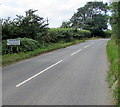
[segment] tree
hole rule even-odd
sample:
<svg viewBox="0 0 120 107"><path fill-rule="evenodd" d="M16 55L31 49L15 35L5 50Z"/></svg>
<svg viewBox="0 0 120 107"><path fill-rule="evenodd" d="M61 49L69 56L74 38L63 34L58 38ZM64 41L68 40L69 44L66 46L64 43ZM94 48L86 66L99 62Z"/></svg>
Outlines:
<svg viewBox="0 0 120 107"><path fill-rule="evenodd" d="M34 13L38 10L34 10L30 9L31 10L26 11L26 17L24 17L20 25L20 26L22 30L22 35L23 35L29 38L36 39L37 33L41 32L41 33L47 29L47 25L49 25L45 23L44 18L40 17Z"/></svg>
<svg viewBox="0 0 120 107"><path fill-rule="evenodd" d="M25 37L34 39L38 39L38 33L42 32L40 33L42 33L46 31L47 29L47 25L49 25L45 22L44 18L40 17L34 13L38 10L34 10L30 9L27 12L26 10L26 15L25 17L20 15L16 15L16 16L17 17L12 20L9 19L11 18L5 19L2 21L2 27L3 39L9 39L21 37Z"/></svg>
<svg viewBox="0 0 120 107"><path fill-rule="evenodd" d="M2 19L2 39L4 39L13 38L14 36L13 32L14 32L15 27L13 21L10 20L10 17L6 18L8 19Z"/></svg>
<svg viewBox="0 0 120 107"><path fill-rule="evenodd" d="M70 28L70 22L64 21L63 20L61 27L62 28Z"/></svg>
<svg viewBox="0 0 120 107"><path fill-rule="evenodd" d="M103 34L103 30L107 29L107 24L108 16L107 18L108 5L106 2L105 4L102 2L88 2L84 7L78 8L76 13L74 14L70 20L71 26L72 27L76 27L76 28L89 30L93 33L91 34L95 36L101 35L102 32Z"/></svg>
<svg viewBox="0 0 120 107"><path fill-rule="evenodd" d="M120 29L119 31L120 27L120 2L114 2L111 4L112 18L111 16L110 21L112 28L112 37L116 42L116 44L118 40L119 41L120 41ZM118 42L118 43L119 43L119 42Z"/></svg>

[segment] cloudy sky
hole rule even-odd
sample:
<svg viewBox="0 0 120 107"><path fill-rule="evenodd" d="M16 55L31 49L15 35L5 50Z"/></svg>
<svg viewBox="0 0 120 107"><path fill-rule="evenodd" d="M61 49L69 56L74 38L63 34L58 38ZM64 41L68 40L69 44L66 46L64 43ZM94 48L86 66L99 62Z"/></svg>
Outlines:
<svg viewBox="0 0 120 107"><path fill-rule="evenodd" d="M23 15L23 16L25 15L25 11L31 9L37 10L39 11L35 13L39 15L39 16L45 18L46 20L48 16L49 22L49 27L59 27L63 21L68 21L74 13L78 8L83 6L89 1L98 1L96 0L0 0L0 18L5 18L9 17L14 18L17 16L15 15ZM109 0L103 0L104 2L111 1ZM101 1L103 1L101 0L99 0Z"/></svg>

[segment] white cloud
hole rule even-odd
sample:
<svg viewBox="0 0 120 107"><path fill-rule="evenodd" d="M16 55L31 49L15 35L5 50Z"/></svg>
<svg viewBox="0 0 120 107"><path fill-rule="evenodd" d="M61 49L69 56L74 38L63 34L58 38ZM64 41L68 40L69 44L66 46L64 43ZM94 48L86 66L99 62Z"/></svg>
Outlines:
<svg viewBox="0 0 120 107"><path fill-rule="evenodd" d="M18 14L23 14L24 13L22 9L18 9L13 7L2 4L1 6L0 4L0 18L13 17L17 16L15 15Z"/></svg>
<svg viewBox="0 0 120 107"><path fill-rule="evenodd" d="M37 14L42 17L45 18L49 17L49 21L50 27L59 27L61 25L62 21L65 21L70 19L74 13L79 7L84 6L86 2L90 1L94 1L92 0L1 0L0 3L1 4L0 7L0 18L2 18L13 17L13 19L16 15L24 15L26 10L33 9L38 10Z"/></svg>

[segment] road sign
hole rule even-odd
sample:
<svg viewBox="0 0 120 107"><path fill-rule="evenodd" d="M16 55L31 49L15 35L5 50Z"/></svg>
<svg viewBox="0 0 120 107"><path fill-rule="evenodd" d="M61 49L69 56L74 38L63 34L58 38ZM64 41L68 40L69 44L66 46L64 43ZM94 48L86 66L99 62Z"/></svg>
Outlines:
<svg viewBox="0 0 120 107"><path fill-rule="evenodd" d="M18 39L7 39L7 45L20 45L20 40Z"/></svg>

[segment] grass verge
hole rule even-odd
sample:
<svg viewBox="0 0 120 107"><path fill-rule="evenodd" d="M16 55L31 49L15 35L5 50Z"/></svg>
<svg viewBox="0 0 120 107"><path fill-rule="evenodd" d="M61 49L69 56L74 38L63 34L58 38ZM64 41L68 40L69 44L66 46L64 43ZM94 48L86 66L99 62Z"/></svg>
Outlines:
<svg viewBox="0 0 120 107"><path fill-rule="evenodd" d="M2 58L2 66L6 66L17 62L20 61L27 59L32 57L37 56L43 53L49 52L57 49L64 48L71 45L83 42L86 40L77 40L72 42L66 43L60 43L52 44L47 47L39 49L33 51L27 52L23 53L25 52L21 52L17 54L11 54L3 55Z"/></svg>
<svg viewBox="0 0 120 107"><path fill-rule="evenodd" d="M120 105L120 86L119 81L120 83L119 79L120 81L120 74L119 76L120 72L119 70L120 66L120 58L118 53L120 52L120 48L118 44L117 46L114 40L110 40L107 45L107 53L108 59L110 63L110 66L108 74L107 79L109 83L110 88L112 89L113 95L116 101L114 102L118 105Z"/></svg>

